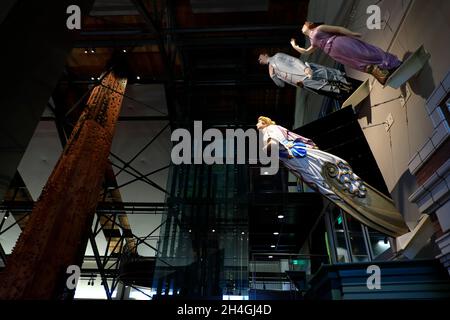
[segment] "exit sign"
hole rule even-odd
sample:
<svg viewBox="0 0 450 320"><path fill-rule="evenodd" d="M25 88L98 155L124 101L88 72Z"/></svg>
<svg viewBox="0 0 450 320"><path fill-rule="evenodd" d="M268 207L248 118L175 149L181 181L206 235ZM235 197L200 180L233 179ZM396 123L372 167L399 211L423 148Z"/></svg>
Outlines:
<svg viewBox="0 0 450 320"><path fill-rule="evenodd" d="M304 265L306 264L306 260L300 259L294 259L293 261L292 259L292 264L295 265Z"/></svg>

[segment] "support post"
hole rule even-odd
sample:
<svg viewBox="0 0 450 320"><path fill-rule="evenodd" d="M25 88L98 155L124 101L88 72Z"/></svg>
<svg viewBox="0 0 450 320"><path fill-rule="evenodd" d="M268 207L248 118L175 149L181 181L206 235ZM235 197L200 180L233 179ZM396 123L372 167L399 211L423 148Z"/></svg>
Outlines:
<svg viewBox="0 0 450 320"><path fill-rule="evenodd" d="M119 115L127 79L112 70L102 79L102 83L94 88L87 103L87 106L77 123L66 146L34 207L27 226L20 236L4 270L0 275L0 300L9 299L60 299L70 297L71 293L66 289L67 269L69 265L81 265L84 252L91 229L96 206L98 202L106 169L115 126Z"/></svg>

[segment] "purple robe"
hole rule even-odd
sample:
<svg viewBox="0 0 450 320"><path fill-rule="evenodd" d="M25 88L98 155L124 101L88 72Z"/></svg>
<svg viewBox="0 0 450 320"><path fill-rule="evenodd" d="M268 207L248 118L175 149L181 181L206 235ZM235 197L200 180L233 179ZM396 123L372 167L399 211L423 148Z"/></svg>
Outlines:
<svg viewBox="0 0 450 320"><path fill-rule="evenodd" d="M368 65L376 65L383 69L389 70L397 67L402 63L396 56L386 52L379 48L352 37L338 34L327 33L316 28L311 31L310 38L312 46L320 48L328 55L338 62L342 64L358 70L364 72Z"/></svg>

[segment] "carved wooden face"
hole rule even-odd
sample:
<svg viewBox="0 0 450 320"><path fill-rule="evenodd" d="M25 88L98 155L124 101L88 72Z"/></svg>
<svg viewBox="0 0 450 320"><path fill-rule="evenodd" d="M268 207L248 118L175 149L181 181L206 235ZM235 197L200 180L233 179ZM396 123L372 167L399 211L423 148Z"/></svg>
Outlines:
<svg viewBox="0 0 450 320"><path fill-rule="evenodd" d="M301 30L303 34L306 34L307 30L309 30L309 28L305 25L307 24L304 24Z"/></svg>
<svg viewBox="0 0 450 320"><path fill-rule="evenodd" d="M268 62L268 58L269 58L267 54L260 54L258 60L260 64L267 64Z"/></svg>

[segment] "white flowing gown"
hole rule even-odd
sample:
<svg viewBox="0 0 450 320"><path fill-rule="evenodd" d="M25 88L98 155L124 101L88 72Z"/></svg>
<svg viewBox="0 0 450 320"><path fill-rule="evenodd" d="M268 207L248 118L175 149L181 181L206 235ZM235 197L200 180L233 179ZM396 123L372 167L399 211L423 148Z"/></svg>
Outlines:
<svg viewBox="0 0 450 320"><path fill-rule="evenodd" d="M268 145L272 139L280 144L280 161L296 176L361 222L377 230L391 236L399 236L409 231L402 217L390 199L360 179L353 171L349 164L344 160L334 155L318 149L313 141L292 132L278 125L270 125L262 129L264 145ZM288 148L293 156L288 158Z"/></svg>

